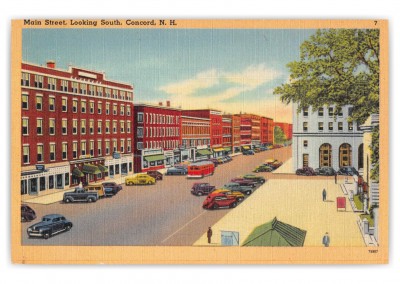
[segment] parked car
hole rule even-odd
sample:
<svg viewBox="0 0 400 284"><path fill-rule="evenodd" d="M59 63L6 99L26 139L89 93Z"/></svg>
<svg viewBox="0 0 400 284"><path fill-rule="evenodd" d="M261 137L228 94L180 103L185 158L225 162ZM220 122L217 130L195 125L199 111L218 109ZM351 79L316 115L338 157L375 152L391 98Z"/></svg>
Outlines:
<svg viewBox="0 0 400 284"><path fill-rule="evenodd" d="M330 176L334 176L336 172L332 167L326 167L328 166L314 169L315 173L318 175Z"/></svg>
<svg viewBox="0 0 400 284"><path fill-rule="evenodd" d="M36 219L36 214L34 210L30 207L28 205L22 204L21 207L21 221L24 222L29 222L35 219Z"/></svg>
<svg viewBox="0 0 400 284"><path fill-rule="evenodd" d="M247 174L242 177L245 179L252 180L256 182L258 184L262 184L266 182L264 181L266 181L264 177L260 176L258 176L250 174Z"/></svg>
<svg viewBox="0 0 400 284"><path fill-rule="evenodd" d="M244 152L243 150L243 155L253 155L256 153L252 150L245 150Z"/></svg>
<svg viewBox="0 0 400 284"><path fill-rule="evenodd" d="M118 183L112 182L103 182L102 185L106 188L111 188L111 192L113 195L117 194L121 189L122 191L122 186L117 184ZM106 191L108 191L107 189Z"/></svg>
<svg viewBox="0 0 400 284"><path fill-rule="evenodd" d="M156 179L157 180L162 180L163 178L163 174L158 171L148 171L147 174L152 177Z"/></svg>
<svg viewBox="0 0 400 284"><path fill-rule="evenodd" d="M273 168L274 169L276 169L280 167L283 163L278 161L277 159L267 159L264 164L269 166Z"/></svg>
<svg viewBox="0 0 400 284"><path fill-rule="evenodd" d="M89 202L87 203L95 202L97 201L99 197L97 192L95 191L86 191L84 188L76 187L74 191L70 192L65 192L63 196L63 202L67 203L78 202Z"/></svg>
<svg viewBox="0 0 400 284"><path fill-rule="evenodd" d="M198 196L207 195L212 192L216 189L216 187L211 185L208 183L194 183L191 189L191 193Z"/></svg>
<svg viewBox="0 0 400 284"><path fill-rule="evenodd" d="M316 175L315 170L314 172L313 168L309 167L304 167L300 169L297 169L296 171L296 175L311 176L312 176Z"/></svg>
<svg viewBox="0 0 400 284"><path fill-rule="evenodd" d="M341 167L337 172L338 175L340 175L355 176L353 175L359 176L359 172L353 167L347 166L343 166L345 167Z"/></svg>
<svg viewBox="0 0 400 284"><path fill-rule="evenodd" d="M271 172L275 169L274 168L268 165L262 165L258 166L252 171L256 173L261 172Z"/></svg>
<svg viewBox="0 0 400 284"><path fill-rule="evenodd" d="M267 147L262 146L258 149L260 149L260 151L264 151L268 150Z"/></svg>
<svg viewBox="0 0 400 284"><path fill-rule="evenodd" d="M138 175L127 177L125 179L125 184L128 185L148 185L155 184L156 182L155 178L143 173L136 174Z"/></svg>
<svg viewBox="0 0 400 284"><path fill-rule="evenodd" d="M253 187L253 188L257 186L257 182L253 180L241 178L234 178L230 180L232 181L230 182L234 182L240 184L242 186L248 186Z"/></svg>
<svg viewBox="0 0 400 284"><path fill-rule="evenodd" d="M210 193L208 196L213 195L223 194L229 196L234 196L237 200L239 202L243 200L245 196L241 192L233 191L227 189L221 188L222 189L217 189Z"/></svg>
<svg viewBox="0 0 400 284"><path fill-rule="evenodd" d="M210 158L209 161L213 162L215 167L217 167L219 164L218 160L215 158Z"/></svg>
<svg viewBox="0 0 400 284"><path fill-rule="evenodd" d="M225 159L229 162L233 160L231 156L227 155L229 156L225 156Z"/></svg>
<svg viewBox="0 0 400 284"><path fill-rule="evenodd" d="M239 192L244 194L249 195L252 193L253 193L253 187L249 186L242 186L238 183L231 182L224 185L223 184L223 188L227 189L233 192Z"/></svg>
<svg viewBox="0 0 400 284"><path fill-rule="evenodd" d="M221 164L222 164L226 162L222 157L217 157L219 158L216 158L218 163Z"/></svg>
<svg viewBox="0 0 400 284"><path fill-rule="evenodd" d="M168 168L166 174L167 175L186 175L188 171L187 168L182 167L178 167L176 166L174 167Z"/></svg>
<svg viewBox="0 0 400 284"><path fill-rule="evenodd" d="M84 186L85 191L96 193L98 194L98 198L102 198L106 196L106 195L103 184L97 183L99 184L91 184Z"/></svg>
<svg viewBox="0 0 400 284"><path fill-rule="evenodd" d="M221 207L234 208L236 207L238 202L237 202L236 198L232 196L228 196L224 194L218 194L214 195L210 195L204 200L203 204L203 208L206 209L217 209Z"/></svg>
<svg viewBox="0 0 400 284"><path fill-rule="evenodd" d="M260 148L255 148L252 150L256 153L257 153L261 152Z"/></svg>
<svg viewBox="0 0 400 284"><path fill-rule="evenodd" d="M43 237L45 240L61 232L68 231L72 228L73 224L63 216L59 214L50 214L42 217L41 222L35 224L29 227L27 230L28 237Z"/></svg>

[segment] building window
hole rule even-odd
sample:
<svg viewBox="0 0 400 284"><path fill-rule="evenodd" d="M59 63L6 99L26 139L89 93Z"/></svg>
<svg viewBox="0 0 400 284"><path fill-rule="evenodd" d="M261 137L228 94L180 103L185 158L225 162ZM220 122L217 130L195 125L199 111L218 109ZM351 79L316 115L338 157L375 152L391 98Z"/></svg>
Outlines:
<svg viewBox="0 0 400 284"><path fill-rule="evenodd" d="M306 131L304 132L308 131L308 122L303 122L303 131Z"/></svg>
<svg viewBox="0 0 400 284"><path fill-rule="evenodd" d="M89 94L90 96L94 96L95 94L95 89L96 87L92 85L89 85Z"/></svg>
<svg viewBox="0 0 400 284"><path fill-rule="evenodd" d="M113 98L116 99L118 98L118 91L114 89L112 90Z"/></svg>
<svg viewBox="0 0 400 284"><path fill-rule="evenodd" d="M348 131L353 131L353 122L348 122Z"/></svg>
<svg viewBox="0 0 400 284"><path fill-rule="evenodd" d="M127 115L130 116L131 114L131 106L129 105L127 105Z"/></svg>
<svg viewBox="0 0 400 284"><path fill-rule="evenodd" d="M49 151L50 157L50 161L55 161L55 153L56 145L54 144L50 144L50 153Z"/></svg>
<svg viewBox="0 0 400 284"><path fill-rule="evenodd" d="M113 121L113 132L114 134L117 133L117 121Z"/></svg>
<svg viewBox="0 0 400 284"><path fill-rule="evenodd" d="M143 148L143 142L137 142L137 148L138 150L142 150Z"/></svg>
<svg viewBox="0 0 400 284"><path fill-rule="evenodd" d="M53 97L49 97L49 111L55 111L55 98Z"/></svg>
<svg viewBox="0 0 400 284"><path fill-rule="evenodd" d="M102 140L98 140L97 143L98 156L101 156L102 154Z"/></svg>
<svg viewBox="0 0 400 284"><path fill-rule="evenodd" d="M126 106L122 105L120 107L120 115L124 115L125 113L125 107Z"/></svg>
<svg viewBox="0 0 400 284"><path fill-rule="evenodd" d="M43 101L43 97L41 96L36 96L36 109L38 110L42 110Z"/></svg>
<svg viewBox="0 0 400 284"><path fill-rule="evenodd" d="M40 144L40 146L38 143L37 148L37 161L39 162L43 162L43 145Z"/></svg>
<svg viewBox="0 0 400 284"><path fill-rule="evenodd" d="M28 99L28 95L26 94L22 94L22 109L28 110L27 109L29 108Z"/></svg>
<svg viewBox="0 0 400 284"><path fill-rule="evenodd" d="M89 103L90 109L90 113L93 114L94 112L94 102L92 101L90 102Z"/></svg>
<svg viewBox="0 0 400 284"><path fill-rule="evenodd" d="M321 117L324 115L324 109L323 108L319 108L318 111L318 116Z"/></svg>
<svg viewBox="0 0 400 284"><path fill-rule="evenodd" d="M86 134L86 120L81 120L81 134Z"/></svg>
<svg viewBox="0 0 400 284"><path fill-rule="evenodd" d="M62 112L67 112L67 98L62 98Z"/></svg>
<svg viewBox="0 0 400 284"><path fill-rule="evenodd" d="M334 113L333 107L329 107L328 112L329 117L332 117Z"/></svg>
<svg viewBox="0 0 400 284"><path fill-rule="evenodd" d="M319 131L323 131L323 122L318 122L318 129Z"/></svg>
<svg viewBox="0 0 400 284"><path fill-rule="evenodd" d="M138 113L137 116L137 120L139 123L143 123L143 113ZM147 114L146 115L147 117Z"/></svg>
<svg viewBox="0 0 400 284"><path fill-rule="evenodd" d="M90 134L94 134L94 120L90 120L89 123L89 128Z"/></svg>
<svg viewBox="0 0 400 284"><path fill-rule="evenodd" d="M309 165L309 154L303 154L303 167L308 167Z"/></svg>
<svg viewBox="0 0 400 284"><path fill-rule="evenodd" d="M86 155L86 141L81 141L81 155L84 156Z"/></svg>
<svg viewBox="0 0 400 284"><path fill-rule="evenodd" d="M54 78L49 77L48 80L48 89L51 90L55 90L56 88L56 79Z"/></svg>
<svg viewBox="0 0 400 284"><path fill-rule="evenodd" d="M37 121L37 133L38 135L42 135L43 133L43 120L42 118L38 118Z"/></svg>
<svg viewBox="0 0 400 284"><path fill-rule="evenodd" d="M86 113L86 101L81 101L81 111L82 113Z"/></svg>
<svg viewBox="0 0 400 284"><path fill-rule="evenodd" d="M78 142L73 142L73 159L76 159L77 158L78 148Z"/></svg>
<svg viewBox="0 0 400 284"><path fill-rule="evenodd" d="M72 92L74 93L78 93L78 83L76 82L72 82Z"/></svg>
<svg viewBox="0 0 400 284"><path fill-rule="evenodd" d="M338 131L343 131L343 122L338 122Z"/></svg>
<svg viewBox="0 0 400 284"><path fill-rule="evenodd" d="M24 164L28 164L29 162L30 152L29 145L24 145L23 148L23 162Z"/></svg>
<svg viewBox="0 0 400 284"><path fill-rule="evenodd" d="M78 123L77 119L73 119L72 128L72 134L77 134L77 131Z"/></svg>
<svg viewBox="0 0 400 284"><path fill-rule="evenodd" d="M106 155L109 155L110 153L110 141L108 140L106 140L105 145Z"/></svg>
<svg viewBox="0 0 400 284"><path fill-rule="evenodd" d="M63 119L62 122L62 134L65 135L67 134L67 119Z"/></svg>
<svg viewBox="0 0 400 284"><path fill-rule="evenodd" d="M122 100L125 100L125 93L127 92L123 91L120 91L120 96Z"/></svg>
<svg viewBox="0 0 400 284"><path fill-rule="evenodd" d="M22 73L21 80L21 86L29 86L29 74L27 73Z"/></svg>
<svg viewBox="0 0 400 284"><path fill-rule="evenodd" d="M77 100L73 100L72 111L73 113L77 113L78 103L78 101Z"/></svg>
<svg viewBox="0 0 400 284"><path fill-rule="evenodd" d="M307 148L308 146L308 140L304 140L303 143L303 147Z"/></svg>
<svg viewBox="0 0 400 284"><path fill-rule="evenodd" d="M25 135L29 135L29 118L22 118L22 134Z"/></svg>
<svg viewBox="0 0 400 284"><path fill-rule="evenodd" d="M109 115L110 113L110 103L106 103L106 115Z"/></svg>
<svg viewBox="0 0 400 284"><path fill-rule="evenodd" d="M106 134L109 134L110 132L110 121L107 120L106 122L106 126L105 130Z"/></svg>
<svg viewBox="0 0 400 284"><path fill-rule="evenodd" d="M97 128L97 133L100 134L102 133L102 122L100 119L97 124L98 130Z"/></svg>
<svg viewBox="0 0 400 284"><path fill-rule="evenodd" d="M92 139L90 142L90 156L93 157L94 157L94 142Z"/></svg>
<svg viewBox="0 0 400 284"><path fill-rule="evenodd" d="M127 133L131 133L131 121L127 121Z"/></svg>
<svg viewBox="0 0 400 284"><path fill-rule="evenodd" d="M113 152L117 152L117 140L115 139L113 139Z"/></svg>
<svg viewBox="0 0 400 284"><path fill-rule="evenodd" d="M102 97L103 95L103 87L97 87L97 95L98 97Z"/></svg>
<svg viewBox="0 0 400 284"><path fill-rule="evenodd" d="M333 129L333 122L329 122L328 125L329 132L330 131L334 130Z"/></svg>
<svg viewBox="0 0 400 284"><path fill-rule="evenodd" d="M98 102L98 114L101 114L102 112L102 102Z"/></svg>
<svg viewBox="0 0 400 284"><path fill-rule="evenodd" d="M125 133L125 121L120 121L120 133Z"/></svg>
<svg viewBox="0 0 400 284"><path fill-rule="evenodd" d="M123 153L125 152L125 140L123 139L121 139L120 144L120 152Z"/></svg>
<svg viewBox="0 0 400 284"><path fill-rule="evenodd" d="M80 85L80 94L86 94L87 92L87 85L82 83Z"/></svg>
<svg viewBox="0 0 400 284"><path fill-rule="evenodd" d="M344 109L340 108L338 110L338 116L341 117L343 116L343 110Z"/></svg>
<svg viewBox="0 0 400 284"><path fill-rule="evenodd" d="M131 151L131 139L128 139L127 142L127 152L130 153Z"/></svg>
<svg viewBox="0 0 400 284"><path fill-rule="evenodd" d="M62 143L62 159L65 160L67 159L67 155L68 145L67 143Z"/></svg>
<svg viewBox="0 0 400 284"><path fill-rule="evenodd" d="M68 90L68 81L64 80L61 80L61 85L60 90L64 92L67 92Z"/></svg>
<svg viewBox="0 0 400 284"><path fill-rule="evenodd" d="M109 88L105 88L106 97L109 98L110 98L111 90Z"/></svg>
<svg viewBox="0 0 400 284"><path fill-rule="evenodd" d="M55 119L51 118L50 120L49 118L49 134L51 135L55 135Z"/></svg>
<svg viewBox="0 0 400 284"><path fill-rule="evenodd" d="M43 76L37 75L35 75L35 88L43 88Z"/></svg>

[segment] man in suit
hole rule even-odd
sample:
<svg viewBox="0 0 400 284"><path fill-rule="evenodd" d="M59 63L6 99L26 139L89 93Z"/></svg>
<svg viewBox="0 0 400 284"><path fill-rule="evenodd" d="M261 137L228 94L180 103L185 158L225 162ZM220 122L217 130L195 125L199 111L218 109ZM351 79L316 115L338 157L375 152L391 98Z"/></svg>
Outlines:
<svg viewBox="0 0 400 284"><path fill-rule="evenodd" d="M323 243L325 247L329 247L330 242L330 238L328 233L327 231L322 240L322 244Z"/></svg>

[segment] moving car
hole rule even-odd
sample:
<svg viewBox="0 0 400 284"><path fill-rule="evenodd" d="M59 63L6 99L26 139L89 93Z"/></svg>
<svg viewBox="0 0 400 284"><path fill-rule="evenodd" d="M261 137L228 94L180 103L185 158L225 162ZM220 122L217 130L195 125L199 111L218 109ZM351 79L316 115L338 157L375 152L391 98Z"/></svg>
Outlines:
<svg viewBox="0 0 400 284"><path fill-rule="evenodd" d="M233 191L227 189L221 188L223 189L217 189L210 193L209 196L212 195L225 194L223 195L230 196L234 196L238 202L243 201L245 196L241 192Z"/></svg>
<svg viewBox="0 0 400 284"><path fill-rule="evenodd" d="M317 175L316 174L313 169L314 168L308 167L304 167L300 169L297 169L296 171L296 175L311 176Z"/></svg>
<svg viewBox="0 0 400 284"><path fill-rule="evenodd" d="M155 178L143 173L136 174L138 175L127 177L125 179L125 184L128 185L148 185L155 184L156 182Z"/></svg>
<svg viewBox="0 0 400 284"><path fill-rule="evenodd" d="M237 202L236 198L232 196L228 196L224 194L217 194L215 195L211 195L207 196L203 203L203 208L206 209L217 209L221 207L234 208L237 206Z"/></svg>
<svg viewBox="0 0 400 284"><path fill-rule="evenodd" d="M95 191L86 191L84 188L76 187L74 191L72 192L65 192L63 196L63 202L67 203L78 202L85 202L89 203L97 201L99 197L97 192Z"/></svg>
<svg viewBox="0 0 400 284"><path fill-rule="evenodd" d="M259 184L262 184L266 182L264 181L266 181L264 177L254 175L250 174L247 174L242 177L245 179L246 179L254 181Z"/></svg>
<svg viewBox="0 0 400 284"><path fill-rule="evenodd" d="M174 167L168 168L166 174L167 175L186 175L188 171L187 168L183 167L176 166Z"/></svg>
<svg viewBox="0 0 400 284"><path fill-rule="evenodd" d="M256 173L261 172L271 172L275 169L274 168L268 165L262 165L258 166L252 171Z"/></svg>
<svg viewBox="0 0 400 284"><path fill-rule="evenodd" d="M156 179L157 180L162 180L163 178L163 174L158 171L148 171L147 174L152 177Z"/></svg>
<svg viewBox="0 0 400 284"><path fill-rule="evenodd" d="M317 168L314 170L317 175L329 176L333 176L337 173L336 172L332 167L327 167L327 166L325 167Z"/></svg>
<svg viewBox="0 0 400 284"><path fill-rule="evenodd" d="M45 240L61 232L68 231L72 228L73 224L63 216L59 214L50 214L42 217L42 221L31 226L27 230L28 237L43 237Z"/></svg>
<svg viewBox="0 0 400 284"><path fill-rule="evenodd" d="M228 183L224 185L223 184L223 188L227 189L233 192L239 192L244 194L249 195L253 192L253 187L249 186L241 186L241 185L237 183L231 182L232 183Z"/></svg>
<svg viewBox="0 0 400 284"><path fill-rule="evenodd" d="M103 182L102 184L104 188L110 189L111 187L111 192L113 195L117 194L121 189L122 191L122 186L117 184L118 183L112 182ZM106 191L108 191L107 189Z"/></svg>
<svg viewBox="0 0 400 284"><path fill-rule="evenodd" d="M36 219L36 214L34 210L30 207L28 205L22 204L21 207L21 221L24 222L28 222L33 220Z"/></svg>
<svg viewBox="0 0 400 284"><path fill-rule="evenodd" d="M235 178L231 179L231 182L234 182L240 184L241 186L245 186L256 187L257 183L256 181L248 179L240 178Z"/></svg>
<svg viewBox="0 0 400 284"><path fill-rule="evenodd" d="M191 189L191 193L198 196L206 195L212 192L216 189L216 187L211 185L208 183L194 183Z"/></svg>
<svg viewBox="0 0 400 284"><path fill-rule="evenodd" d="M357 177L359 174L359 172L353 167L347 166L343 166L345 167L341 167L337 172L338 175L343 175L352 176L356 175Z"/></svg>

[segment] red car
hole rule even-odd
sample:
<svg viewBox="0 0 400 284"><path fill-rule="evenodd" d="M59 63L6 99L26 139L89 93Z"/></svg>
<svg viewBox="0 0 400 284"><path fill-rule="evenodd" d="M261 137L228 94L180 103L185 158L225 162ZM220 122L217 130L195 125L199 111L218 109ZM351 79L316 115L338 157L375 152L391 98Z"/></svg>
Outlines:
<svg viewBox="0 0 400 284"><path fill-rule="evenodd" d="M221 207L234 208L237 206L237 201L236 197L223 194L217 194L215 195L210 195L204 200L203 204L203 208L206 209L217 209Z"/></svg>
<svg viewBox="0 0 400 284"><path fill-rule="evenodd" d="M158 171L148 171L147 174L152 177L156 179L157 180L162 180L163 178L163 174Z"/></svg>

